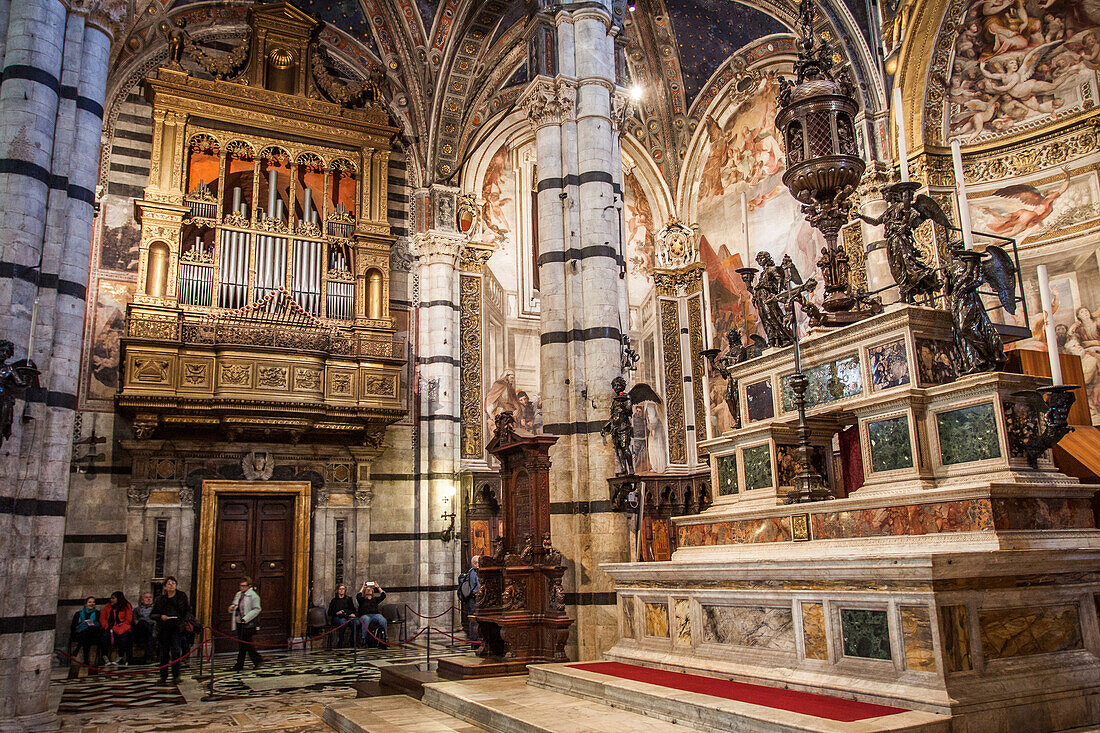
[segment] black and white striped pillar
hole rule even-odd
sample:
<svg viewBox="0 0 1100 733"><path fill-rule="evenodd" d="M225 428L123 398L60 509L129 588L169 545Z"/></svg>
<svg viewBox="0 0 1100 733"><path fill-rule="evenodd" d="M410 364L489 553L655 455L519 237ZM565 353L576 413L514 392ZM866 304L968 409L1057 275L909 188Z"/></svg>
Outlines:
<svg viewBox="0 0 1100 733"><path fill-rule="evenodd" d="M0 312L5 314L0 337L14 341L17 360L30 354L42 372L41 389L27 395L26 405L18 404L13 434L0 449L0 551L7 561L0 565L0 728L36 727L49 719L48 689L54 634L70 457L94 211L94 198L111 33L110 22L93 3L71 9L58 0L22 0L0 3L0 49L3 55L0 88Z"/></svg>
<svg viewBox="0 0 1100 733"><path fill-rule="evenodd" d="M553 67L540 69L520 100L536 130L541 334L541 379L545 430L560 437L551 454L551 527L555 546L571 561L565 581L570 614L577 618L575 646L569 653L580 659L596 658L617 640L617 625L611 581L597 568L600 563L628 559L628 538L624 518L610 510L607 479L616 473L612 444L599 433L612 404L611 380L620 374L621 337L628 324L621 271L621 161L612 101L615 94L614 35L610 2L563 3L554 19L556 41Z"/></svg>

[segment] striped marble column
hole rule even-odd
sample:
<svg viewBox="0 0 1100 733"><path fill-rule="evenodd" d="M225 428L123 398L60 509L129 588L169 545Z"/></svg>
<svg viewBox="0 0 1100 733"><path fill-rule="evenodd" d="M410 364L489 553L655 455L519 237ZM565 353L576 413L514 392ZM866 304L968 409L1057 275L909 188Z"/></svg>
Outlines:
<svg viewBox="0 0 1100 733"><path fill-rule="evenodd" d="M436 187L422 195L420 200L431 206L432 220L439 227L415 234L412 240L419 256L420 276L420 297L418 305L418 349L417 364L419 392L419 467L417 478L418 585L423 589L418 596L416 605L420 613L431 616L440 613L454 603L456 577L454 540L441 543L439 533L448 524L441 518L445 511L452 511L457 499L461 423L460 410L459 261L463 238L454 228L454 205L458 190ZM432 622L436 627L449 626L451 620L446 617Z"/></svg>
<svg viewBox="0 0 1100 733"><path fill-rule="evenodd" d="M555 18L557 68L532 80L521 101L536 130L541 327L541 376L545 430L560 437L551 455L551 526L555 545L568 559L570 568L565 580L569 613L577 618L576 636L569 646L572 657L595 658L617 639L613 586L598 568L599 563L628 559L628 541L624 517L610 511L607 479L616 473L611 443L599 433L611 409L611 380L620 373L621 334L628 328L623 296L620 216L622 172L616 126L612 122L614 83L614 41L609 2L565 3Z"/></svg>
<svg viewBox="0 0 1100 733"><path fill-rule="evenodd" d="M10 478L0 490L0 550L8 560L0 568L0 728L34 727L48 719L48 679L52 653L73 424L85 306L94 201L110 40L110 22L93 2L72 10L56 0L24 0L5 4L6 32L3 42L3 80L0 86L0 311L9 314L0 337L15 342L16 358L23 358L28 350L41 370L41 389L28 394L26 404L17 404L13 434L0 449L0 473Z"/></svg>

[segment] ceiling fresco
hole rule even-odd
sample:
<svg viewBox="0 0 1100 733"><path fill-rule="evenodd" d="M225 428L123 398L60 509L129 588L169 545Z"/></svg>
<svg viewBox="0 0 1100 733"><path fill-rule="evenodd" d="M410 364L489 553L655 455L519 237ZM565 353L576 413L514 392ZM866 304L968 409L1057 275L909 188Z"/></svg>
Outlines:
<svg viewBox="0 0 1100 733"><path fill-rule="evenodd" d="M453 182L470 141L483 138L482 132L512 107L515 88L527 80L522 68L525 42L538 4L535 0L291 0L296 6L330 26L321 37L349 63L381 64L388 76L385 91L391 113L409 145L410 171L423 171L424 183ZM625 25L616 42L625 50L622 83L642 85L646 95L628 126L633 137L643 143L671 187L675 187L683 156L702 119L701 100L721 93L722 80L730 74L729 60L764 37L789 33L797 13L796 0L637 0L635 13L626 13L625 3L615 2L615 23ZM140 36L134 47L143 50L160 41L154 28L184 6L210 14L240 14L250 3L203 0L132 0L133 9L114 51L116 70L132 64L135 53L125 51L132 38ZM831 27L840 42L863 50L848 53L850 63L867 66L867 47L873 47L867 0L822 0L821 31ZM878 71L856 68L856 76L861 82Z"/></svg>

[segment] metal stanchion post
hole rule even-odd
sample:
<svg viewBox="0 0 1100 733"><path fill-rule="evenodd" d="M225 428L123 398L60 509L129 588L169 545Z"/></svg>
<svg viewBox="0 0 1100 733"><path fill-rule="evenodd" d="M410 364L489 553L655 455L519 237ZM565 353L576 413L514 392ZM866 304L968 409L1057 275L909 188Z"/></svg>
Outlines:
<svg viewBox="0 0 1100 733"><path fill-rule="evenodd" d="M203 675L205 656L205 646L207 642L207 632L205 626L203 629L203 635L199 653L199 671L198 675L200 679Z"/></svg>
<svg viewBox="0 0 1100 733"><path fill-rule="evenodd" d="M353 666L357 666L357 661L358 633L358 629L353 627L351 630L352 634L353 662ZM353 622L345 622L350 625ZM367 631L369 634L369 625ZM358 624L358 620L354 623Z"/></svg>
<svg viewBox="0 0 1100 733"><path fill-rule="evenodd" d="M219 698L214 689L215 679L214 648L214 641L212 636L211 639L211 657L210 664L209 685L208 694L199 699L200 701L205 702L217 701Z"/></svg>
<svg viewBox="0 0 1100 733"><path fill-rule="evenodd" d="M426 667L430 668L431 641L431 634L432 628L429 622L427 629L427 640L426 663Z"/></svg>

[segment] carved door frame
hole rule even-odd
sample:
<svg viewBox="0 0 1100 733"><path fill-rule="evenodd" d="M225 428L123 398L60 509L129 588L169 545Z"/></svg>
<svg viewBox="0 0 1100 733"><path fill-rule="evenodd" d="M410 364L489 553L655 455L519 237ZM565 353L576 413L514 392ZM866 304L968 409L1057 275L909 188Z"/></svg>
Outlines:
<svg viewBox="0 0 1100 733"><path fill-rule="evenodd" d="M217 521L218 496L222 494L249 495L290 495L294 497L294 528L291 551L292 555L290 617L290 635L292 639L305 638L309 575L311 488L309 481L226 481L208 480L203 482L201 499L197 571L195 586L195 611L197 619L205 626L212 625L213 615L215 542Z"/></svg>

